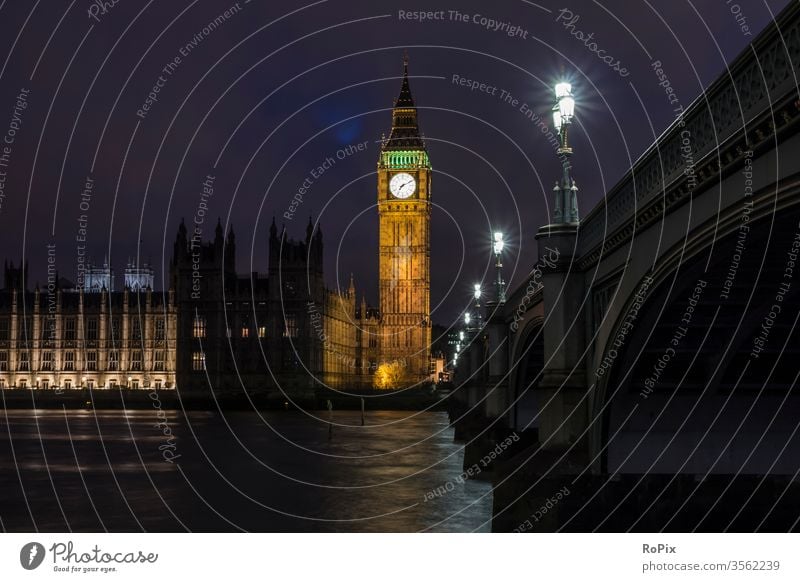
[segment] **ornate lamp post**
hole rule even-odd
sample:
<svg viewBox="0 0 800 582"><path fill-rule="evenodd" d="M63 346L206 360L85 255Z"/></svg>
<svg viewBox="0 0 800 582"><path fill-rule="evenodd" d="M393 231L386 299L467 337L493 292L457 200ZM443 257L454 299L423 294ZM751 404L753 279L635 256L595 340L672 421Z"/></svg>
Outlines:
<svg viewBox="0 0 800 582"><path fill-rule="evenodd" d="M494 232L494 236L493 249L495 257L495 267L496 271L495 288L495 298L498 303L504 303L506 298L505 295L505 283L502 276L502 263L501 254L504 248L504 237L502 232Z"/></svg>
<svg viewBox="0 0 800 582"><path fill-rule="evenodd" d="M553 117L554 125L559 137L559 146L557 153L562 163L562 178L554 187L555 197L555 203L553 213L553 224L577 223L579 219L577 201L577 193L578 189L570 175L572 150L568 141L568 130L574 116L575 104L570 83L562 82L555 85L556 102L553 108Z"/></svg>
<svg viewBox="0 0 800 582"><path fill-rule="evenodd" d="M474 283L473 288L474 307L475 313L473 318L472 316L473 324L474 329L480 329L482 321L481 308L480 302L482 297L482 289L480 283Z"/></svg>

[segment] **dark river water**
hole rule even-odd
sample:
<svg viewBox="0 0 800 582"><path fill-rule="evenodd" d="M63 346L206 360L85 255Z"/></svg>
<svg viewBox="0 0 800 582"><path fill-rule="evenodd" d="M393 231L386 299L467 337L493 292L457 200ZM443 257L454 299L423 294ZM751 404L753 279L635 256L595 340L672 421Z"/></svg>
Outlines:
<svg viewBox="0 0 800 582"><path fill-rule="evenodd" d="M329 438L328 424L300 412L226 413L166 411L159 419L156 410L118 411L0 411L0 524L5 531L316 531L335 532L490 531L492 496L489 483L460 480L464 450L454 440L445 412L374 411L366 413L366 427L361 427L360 412L334 411L333 422L338 424ZM426 501L426 494L444 485L451 491Z"/></svg>

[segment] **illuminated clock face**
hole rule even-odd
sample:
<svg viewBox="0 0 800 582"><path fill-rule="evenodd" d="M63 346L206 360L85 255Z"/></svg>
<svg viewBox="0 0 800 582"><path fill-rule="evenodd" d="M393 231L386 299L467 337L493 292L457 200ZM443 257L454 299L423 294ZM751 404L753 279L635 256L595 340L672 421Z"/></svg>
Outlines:
<svg viewBox="0 0 800 582"><path fill-rule="evenodd" d="M416 184L414 177L407 173L398 173L391 178L389 186L391 194L396 198L405 199L410 197L415 192Z"/></svg>

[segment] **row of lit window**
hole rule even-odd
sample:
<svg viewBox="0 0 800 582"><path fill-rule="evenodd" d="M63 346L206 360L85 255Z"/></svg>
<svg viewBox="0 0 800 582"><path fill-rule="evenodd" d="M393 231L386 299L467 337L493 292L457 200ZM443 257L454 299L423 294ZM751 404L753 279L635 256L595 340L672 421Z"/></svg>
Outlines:
<svg viewBox="0 0 800 582"><path fill-rule="evenodd" d="M206 338L208 334L207 317L198 315L193 319L192 333L192 337L198 339ZM283 337L298 337L298 329L297 320L294 315L287 315L285 319L285 325ZM242 339L251 337L251 326L245 320L239 328L239 335ZM262 325L257 328L257 337L263 339L267 337L267 327ZM232 337L232 331L229 327L226 331L226 337Z"/></svg>
<svg viewBox="0 0 800 582"><path fill-rule="evenodd" d="M75 388L80 388L84 387L92 389L96 387L94 380L90 379L84 379L79 383L73 383L73 379L62 379L60 387L55 384L51 385L49 379L37 379L33 387L46 390L48 389L61 387L68 390ZM138 378L131 378L125 383L121 383L114 379L109 379L106 385L100 386L106 388L114 389L121 385L133 389L138 389L142 387L142 384ZM153 380L153 388L157 390L170 387L170 383L166 383L160 379ZM13 386L24 389L28 387L28 378L19 378ZM8 388L5 379L0 378L0 389ZM143 387L149 388L149 381Z"/></svg>
<svg viewBox="0 0 800 582"><path fill-rule="evenodd" d="M78 325L81 318L70 316L62 318L62 340L76 340L78 336ZM48 316L41 316L40 321L40 340L56 339L57 333L56 320ZM88 340L99 340L99 319L95 317L85 318L84 338ZM32 317L20 317L18 321L17 338L32 338L34 331ZM142 339L142 320L138 316L130 319L128 330L128 339L137 340ZM122 323L120 317L112 317L108 323L108 337L115 339L122 339ZM153 330L153 337L157 340L164 340L166 336L165 318L158 317L154 319ZM0 317L0 341L10 339L9 317Z"/></svg>
<svg viewBox="0 0 800 582"><path fill-rule="evenodd" d="M53 351L42 351L38 370L45 371L56 371ZM128 370L143 370L142 351L134 350L129 353ZM31 371L31 362L29 352L23 350L17 352L18 357L16 367L18 371ZM76 355L74 351L65 351L61 363L61 371L75 371ZM119 351L111 349L108 353L106 369L110 371L119 371L120 367ZM86 371L98 371L98 351L86 351L85 367ZM153 370L165 370L165 353L162 349L154 351ZM9 352L0 350L0 372L9 371Z"/></svg>

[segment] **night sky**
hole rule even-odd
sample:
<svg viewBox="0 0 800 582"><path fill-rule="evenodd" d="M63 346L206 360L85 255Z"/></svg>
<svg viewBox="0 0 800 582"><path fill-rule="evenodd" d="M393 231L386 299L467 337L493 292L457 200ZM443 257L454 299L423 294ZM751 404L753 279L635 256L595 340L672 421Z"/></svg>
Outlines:
<svg viewBox="0 0 800 582"><path fill-rule="evenodd" d="M211 239L218 216L236 231L238 273L265 272L268 229L274 215L296 239L303 236L309 216L323 225L328 286L347 286L350 272L371 304L377 304L377 222L375 173L380 137L390 129L392 103L400 88L404 48L409 52L411 84L434 171L431 265L433 321L448 324L468 303L473 281L492 281L489 234L493 228L507 232L506 278L519 283L535 261L535 232L547 219L560 162L540 128L523 112L526 106L549 123L553 83L562 78L572 82L578 106L571 134L581 214L587 213L676 116L651 63L660 61L680 104L688 107L786 4L787 0L754 0L737 4L722 0L535 3L522 0L456 3L467 21L455 17L453 1L416 3L335 1L277 3L262 0L173 2L119 0L102 11L94 1L48 1L0 3L0 133L17 126L0 170L6 173L0 208L0 243L5 259L30 261L30 283L45 281L47 244L55 244L60 276L76 278L78 219L86 215L86 250L98 263L109 254L116 269L118 288L128 256L152 260L162 287L180 218L195 219L207 175L215 178L203 229ZM335 160L314 181L290 220L283 217L298 189L327 157ZM419 23L400 15L423 7L440 18ZM486 84L485 92L453 83L453 75ZM22 91L27 90L26 108L14 107ZM81 204L88 176L92 181L91 196ZM486 27L482 18L498 21L497 31ZM204 28L232 7L213 30ZM157 100L143 109L155 85ZM363 151L350 152L347 147L367 142ZM501 99L505 90L517 104Z"/></svg>

